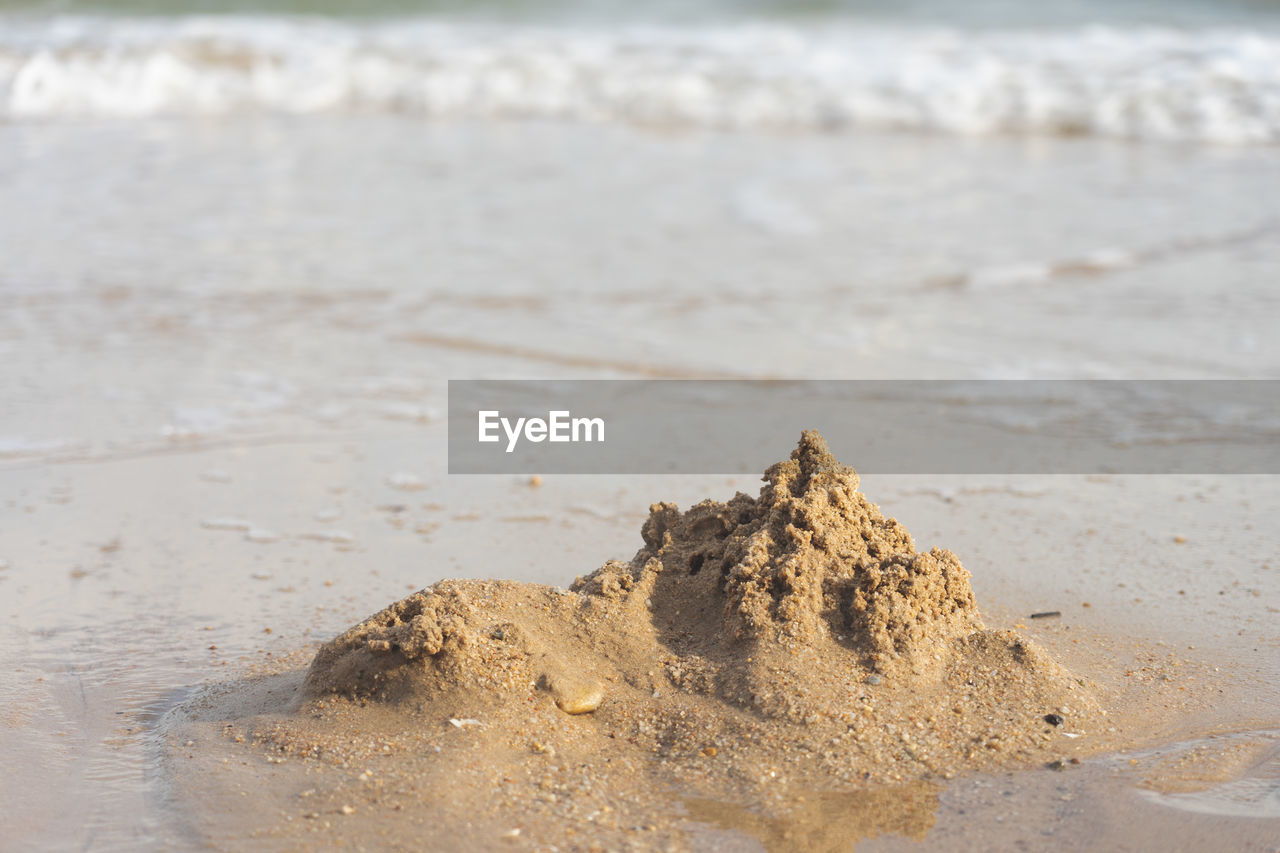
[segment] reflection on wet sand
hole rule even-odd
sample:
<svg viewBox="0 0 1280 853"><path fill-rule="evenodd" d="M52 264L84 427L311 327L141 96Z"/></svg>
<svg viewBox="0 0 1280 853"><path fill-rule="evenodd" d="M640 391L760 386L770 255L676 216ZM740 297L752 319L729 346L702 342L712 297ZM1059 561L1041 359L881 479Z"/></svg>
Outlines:
<svg viewBox="0 0 1280 853"><path fill-rule="evenodd" d="M857 791L808 793L791 798L783 809L770 816L738 804L700 798L685 799L684 803L692 820L746 834L758 840L768 852L795 851L799 853L833 853L853 850L858 841L890 833L922 841L934 825L939 806L940 785L927 781L918 781L906 784Z"/></svg>
<svg viewBox="0 0 1280 853"><path fill-rule="evenodd" d="M1280 730L1262 730L1208 736L1198 740L1149 751L1146 757L1153 759L1139 788L1139 793L1147 802L1190 813L1230 817L1280 819Z"/></svg>

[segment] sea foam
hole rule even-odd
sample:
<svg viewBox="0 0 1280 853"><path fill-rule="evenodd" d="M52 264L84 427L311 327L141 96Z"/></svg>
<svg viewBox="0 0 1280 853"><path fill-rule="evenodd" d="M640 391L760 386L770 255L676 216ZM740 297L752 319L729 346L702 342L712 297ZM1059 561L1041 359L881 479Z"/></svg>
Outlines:
<svg viewBox="0 0 1280 853"><path fill-rule="evenodd" d="M866 26L814 29L791 25L742 25L672 29L656 28L508 27L450 24L422 19L355 21L262 16L119 18L65 16L39 20L11 18L0 29L0 117L11 122L73 118L392 112L430 117L550 119L702 128L893 129L974 135L1005 134L1091 135L1129 139L1268 144L1280 141L1280 35L1239 29L1187 30L1095 27L1066 30L983 32Z"/></svg>

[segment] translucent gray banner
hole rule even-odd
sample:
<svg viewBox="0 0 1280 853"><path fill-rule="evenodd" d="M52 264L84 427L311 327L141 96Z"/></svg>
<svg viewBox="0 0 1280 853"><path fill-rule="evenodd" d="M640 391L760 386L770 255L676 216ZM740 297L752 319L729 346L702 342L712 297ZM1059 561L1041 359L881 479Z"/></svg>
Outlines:
<svg viewBox="0 0 1280 853"><path fill-rule="evenodd" d="M790 452L804 429L819 429L838 458L865 473L937 474L1164 473L1280 474L1280 380L1109 381L1105 380L880 381L454 380L449 382L449 473L454 474L740 474L757 473Z"/></svg>

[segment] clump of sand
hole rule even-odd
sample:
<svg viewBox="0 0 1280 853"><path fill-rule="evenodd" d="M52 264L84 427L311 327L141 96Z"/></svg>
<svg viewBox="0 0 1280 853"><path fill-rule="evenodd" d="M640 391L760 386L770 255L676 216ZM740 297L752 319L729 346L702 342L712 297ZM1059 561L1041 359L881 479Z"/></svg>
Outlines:
<svg viewBox="0 0 1280 853"><path fill-rule="evenodd" d="M925 554L918 553L908 532L858 492L859 478L854 470L836 461L817 432L806 432L789 460L772 465L764 474L768 484L756 499L740 494L726 504L706 500L682 515L674 504L655 504L642 532L646 544L627 569L632 576L643 578L645 571L663 574L655 585L674 598L724 599L723 616L705 615L713 627L708 640L749 641L764 649L775 643L790 649L818 644L833 635L852 653L857 664L882 672L912 672L923 675L936 668L950 639L981 627L966 571L952 552L936 548Z"/></svg>
<svg viewBox="0 0 1280 853"><path fill-rule="evenodd" d="M1010 632L984 631L965 570L956 556L943 548L919 552L907 530L860 493L855 471L837 462L818 433L806 432L791 457L768 468L758 497L740 493L727 502L704 501L682 513L673 503L654 504L641 531L644 545L629 562L611 561L565 590L503 581L445 581L397 602L321 647L306 678L306 691L313 698L332 694L426 708L439 701L500 715L537 691L568 713L586 713L602 707L664 716L671 690L697 698L709 717L746 711L753 718L781 718L808 724L860 715L867 688L917 697L940 692L951 707L950 684L963 674L967 699L994 690L1003 705L1029 703L1028 730L1079 686L1034 645ZM967 675L986 666L981 685Z"/></svg>
<svg viewBox="0 0 1280 853"><path fill-rule="evenodd" d="M364 844L421 849L683 850L713 828L756 836L770 851L845 850L858 838L890 832L920 838L932 828L944 781L968 772L1040 766L1046 774L1116 743L1117 722L1098 706L1091 684L1059 667L1042 648L1015 631L985 628L960 559L945 549L918 550L905 528L861 494L856 472L836 461L818 434L806 432L790 458L768 468L759 495L702 502L682 512L673 503L654 504L641 532L643 544L630 561L612 560L565 589L506 581L443 581L393 604L320 647L309 666L226 686L181 710L191 724L170 734L173 754L202 768L187 775L192 800L210 815L255 813L256 836L290 846ZM217 740L233 752L200 747Z"/></svg>
<svg viewBox="0 0 1280 853"><path fill-rule="evenodd" d="M564 589L505 581L443 581L393 604L320 647L305 675L265 690L248 727L226 726L225 736L251 740L275 762L289 761L301 800L280 806L284 835L320 832L325 814L338 814L346 831L388 833L427 847L488 846L517 837L526 845L561 844L577 831L580 848L681 849L691 825L734 827L789 849L824 849L883 831L921 835L932 824L938 780L974 770L1067 760L1096 747L1104 719L1087 685L1057 666L1042 649L1013 631L984 629L964 567L943 548L919 552L907 531L859 492L857 474L834 459L820 435L808 431L790 458L767 469L760 495L702 502L683 512L671 503L654 504L642 531L643 545L630 561L611 561ZM425 826L449 831L422 836Z"/></svg>

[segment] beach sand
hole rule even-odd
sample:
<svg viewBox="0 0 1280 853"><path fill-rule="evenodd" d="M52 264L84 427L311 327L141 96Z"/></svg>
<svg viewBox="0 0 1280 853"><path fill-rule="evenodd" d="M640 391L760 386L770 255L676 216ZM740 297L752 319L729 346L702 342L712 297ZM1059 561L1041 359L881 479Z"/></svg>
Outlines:
<svg viewBox="0 0 1280 853"><path fill-rule="evenodd" d="M394 601L446 578L496 578L555 587L637 550L650 503L756 494L757 477L449 477L444 471L446 379L464 377L1271 377L1280 365L1273 328L1271 206L1280 178L1270 149L1138 146L1095 139L959 139L904 135L742 135L535 124L430 123L385 117L0 125L0 145L14 154L0 201L6 269L0 327L3 428L0 446L0 743L8 845L63 849L283 848L323 844L426 846L470 839L483 847L829 848L859 836L858 848L1135 847L1270 849L1276 832L1280 572L1272 554L1280 488L1271 476L864 476L860 490L910 530L919 550L945 546L966 566L986 626L1022 633L1090 687L1109 724L1070 739L1050 727L1054 749L1028 760L844 788L790 754L770 779L716 780L735 747L694 738L692 764L710 775L685 787L582 768L614 755L592 746L602 717L537 707L552 752L507 743L508 800L546 805L444 828L433 822L500 777L469 774L471 748L505 733L438 719L407 734L396 713L364 709L343 766L278 751L254 737L293 717L287 704L319 646ZM429 746L451 757L458 805L431 799L443 782Z"/></svg>
<svg viewBox="0 0 1280 853"><path fill-rule="evenodd" d="M807 433L790 459L770 468L758 500L741 493L728 503L700 502L683 515L673 503L655 503L642 529L644 544L629 563L614 559L566 588L506 581L445 581L414 593L323 644L305 669L296 655L256 678L220 684L172 712L164 727L180 806L206 837L222 840L225 814L241 796L253 800L258 841L283 846L365 842L404 849L483 849L509 843L532 849L723 849L754 841L769 850L847 850L863 839L893 835L954 849L985 849L1050 838L1069 850L1116 844L1186 843L1186 836L1120 820L1131 808L1221 811L1234 787L1266 786L1280 754L1280 730L1264 727L1268 709L1239 707L1236 725L1193 723L1253 692L1181 650L1161 655L1065 627L1031 640L1025 623L1062 617L1041 612L1004 629L984 627L965 571L950 550L917 551L907 531L857 492L858 477L833 459L817 433ZM1272 820L1231 827L1233 844L1264 843ZM1095 801L1121 796L1127 809L1099 809ZM1059 648L1082 669L1073 672L1053 660ZM1222 827L1196 824L1183 818L1207 839ZM992 783L1004 788L994 802L983 793Z"/></svg>

